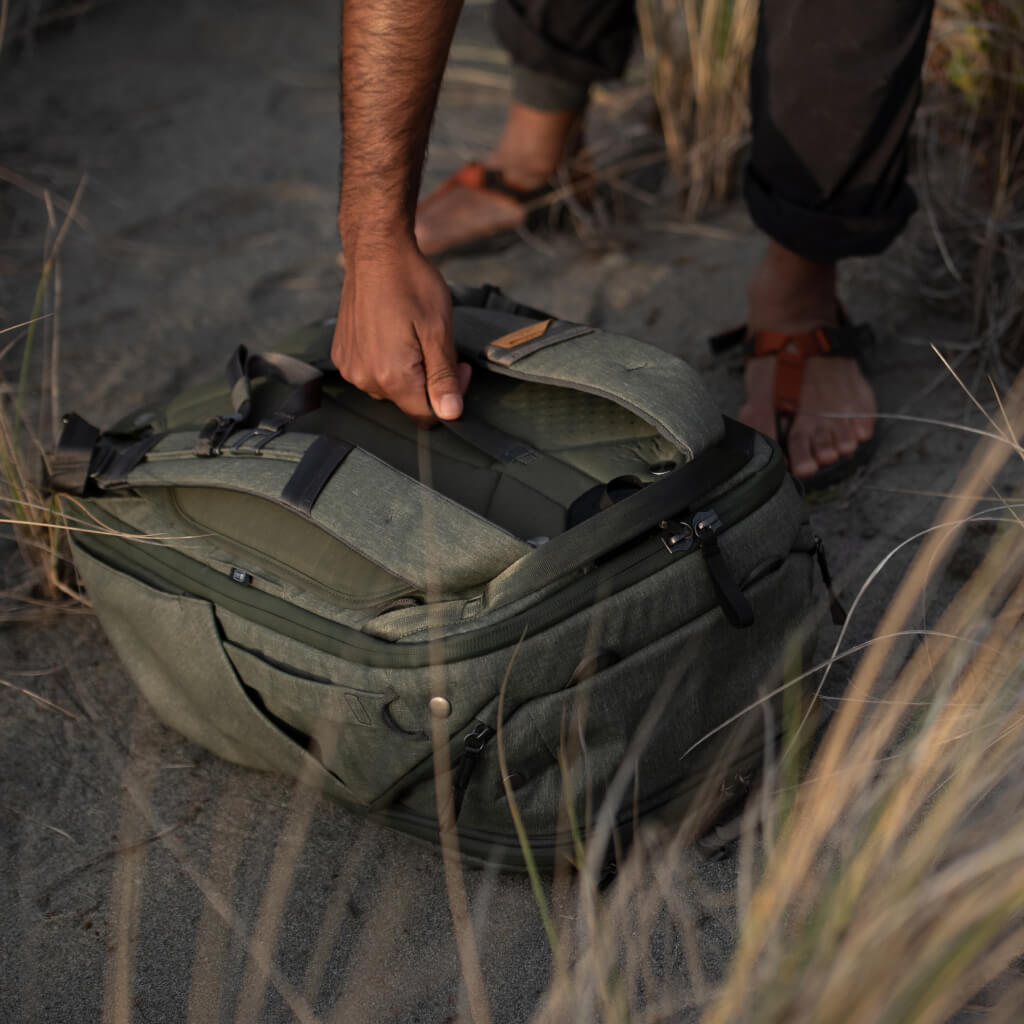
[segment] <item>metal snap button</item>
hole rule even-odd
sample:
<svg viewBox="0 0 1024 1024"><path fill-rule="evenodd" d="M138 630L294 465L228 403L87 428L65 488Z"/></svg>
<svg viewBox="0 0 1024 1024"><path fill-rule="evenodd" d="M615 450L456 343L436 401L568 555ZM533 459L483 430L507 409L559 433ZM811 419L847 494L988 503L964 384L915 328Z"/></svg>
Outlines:
<svg viewBox="0 0 1024 1024"><path fill-rule="evenodd" d="M429 709L431 714L437 718L446 718L450 716L452 711L451 703L445 697L435 696L429 700Z"/></svg>

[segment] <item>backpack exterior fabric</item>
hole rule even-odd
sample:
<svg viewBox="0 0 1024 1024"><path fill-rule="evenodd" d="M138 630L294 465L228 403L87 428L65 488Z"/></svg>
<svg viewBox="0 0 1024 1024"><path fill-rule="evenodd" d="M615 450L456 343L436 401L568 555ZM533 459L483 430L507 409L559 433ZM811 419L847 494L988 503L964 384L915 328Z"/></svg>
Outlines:
<svg viewBox="0 0 1024 1024"><path fill-rule="evenodd" d="M112 643L144 696L167 725L231 762L302 778L352 808L426 841L439 841L435 754L439 734L459 843L466 857L518 869L525 863L508 804L512 793L538 865L568 857L618 771L630 778L615 824L625 834L646 814L681 816L713 773L756 766L764 751L766 717L759 703L808 652L815 548L800 497L775 443L723 417L688 364L634 339L544 316L487 288L457 293L452 325L460 356L475 366L461 421L421 432L395 406L363 396L329 368L333 320L299 331L272 353L234 352L224 379L131 414L103 433L71 414L50 469L54 488L79 495L73 513L89 516L89 529L72 533L80 579Z"/></svg>

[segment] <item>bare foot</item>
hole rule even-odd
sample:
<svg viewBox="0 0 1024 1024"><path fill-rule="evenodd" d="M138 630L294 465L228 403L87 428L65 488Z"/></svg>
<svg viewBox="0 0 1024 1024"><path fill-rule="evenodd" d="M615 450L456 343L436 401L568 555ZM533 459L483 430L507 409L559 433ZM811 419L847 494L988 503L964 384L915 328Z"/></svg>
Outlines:
<svg viewBox="0 0 1024 1024"><path fill-rule="evenodd" d="M417 241L424 255L437 255L450 249L522 226L529 212L517 198L473 185L449 182L421 201L417 209L415 229ZM513 103L510 107L502 137L497 147L484 161L484 166L500 172L505 184L527 193L545 185L579 141L580 114L576 112L542 111Z"/></svg>
<svg viewBox="0 0 1024 1024"><path fill-rule="evenodd" d="M830 357L810 357L804 362L799 404L788 433L787 449L790 471L797 477L805 478L855 452L859 444L870 440L874 431L876 405L873 390L853 358ZM773 242L768 248L750 287L750 332L770 330L793 334L838 324L835 266L806 261ZM739 420L770 436L776 437L774 395L777 360L773 355L748 359L745 374L747 400L739 413Z"/></svg>

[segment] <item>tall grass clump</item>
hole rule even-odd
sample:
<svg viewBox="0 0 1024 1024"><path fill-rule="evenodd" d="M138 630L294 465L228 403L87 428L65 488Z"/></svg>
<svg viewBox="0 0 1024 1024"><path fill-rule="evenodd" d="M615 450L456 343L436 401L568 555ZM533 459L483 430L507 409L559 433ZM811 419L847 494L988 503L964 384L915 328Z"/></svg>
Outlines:
<svg viewBox="0 0 1024 1024"><path fill-rule="evenodd" d="M695 218L710 202L728 199L734 190L740 154L749 139L749 70L756 36L757 0L640 0L637 9L640 33L651 86L659 110L670 165L684 197L685 215Z"/></svg>
<svg viewBox="0 0 1024 1024"><path fill-rule="evenodd" d="M985 372L1007 387L1013 368L1024 364L1024 41L1024 7L1016 0L937 0L925 74L925 98L918 124L916 181L925 214L916 233L915 280L926 296L972 324L980 378Z"/></svg>
<svg viewBox="0 0 1024 1024"><path fill-rule="evenodd" d="M0 523L9 531L10 553L3 566L3 583L0 592L0 619L7 621L33 614L81 605L82 600L73 584L73 570L67 547L68 522L57 500L45 487L46 461L55 446L60 427L60 307L61 293L60 252L69 227L75 218L84 185L82 181L62 221L58 222L50 192L43 193L48 222L44 257L30 315L27 321L0 329L0 340L7 340L0 350Z"/></svg>
<svg viewBox="0 0 1024 1024"><path fill-rule="evenodd" d="M981 442L957 480L934 526L904 542L881 561L855 597L852 614L869 588L880 585L901 551L916 550L871 641L851 648L841 634L823 672L840 660L856 663L851 679L807 769L795 778L784 765L805 730L791 724L779 754L767 759L760 795L749 801L739 829L735 893L713 889L688 850L689 835L642 833L610 892L601 896L585 876L581 879L576 934L562 938L573 947L573 965L553 979L538 1020L699 1021L709 1024L928 1024L945 1022L982 994L993 1021L1017 1021L1024 1001L1024 979L1010 969L1024 952L1024 489L1007 496L996 480L1024 479L1024 378L1022 374L1010 394L997 402ZM918 618L945 565L968 531L991 538L973 573L933 621ZM657 944L680 969L652 970L651 948ZM709 945L708 931L726 934Z"/></svg>

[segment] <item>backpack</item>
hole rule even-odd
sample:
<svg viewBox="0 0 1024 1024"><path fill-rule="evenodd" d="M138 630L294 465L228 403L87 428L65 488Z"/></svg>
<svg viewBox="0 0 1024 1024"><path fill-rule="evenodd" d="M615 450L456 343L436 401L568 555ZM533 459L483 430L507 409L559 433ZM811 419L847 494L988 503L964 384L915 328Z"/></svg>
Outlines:
<svg viewBox="0 0 1024 1024"><path fill-rule="evenodd" d="M574 856L603 802L611 801L614 829L623 841L647 815L681 819L702 792L729 793L728 782L756 768L781 717L773 693L813 647L813 565L819 546L777 445L722 415L691 366L641 341L544 315L487 288L456 290L452 326L459 355L475 365L460 421L420 431L396 407L358 392L329 367L333 319L292 334L274 353L233 352L226 378L137 411L102 433L71 413L50 467L53 488L79 497L64 506L88 530L72 531L76 569L107 635L143 694L166 725L231 762L299 777L363 814L427 842L454 828L464 857L517 869L527 864L509 803L513 800L534 861L543 867Z"/></svg>

